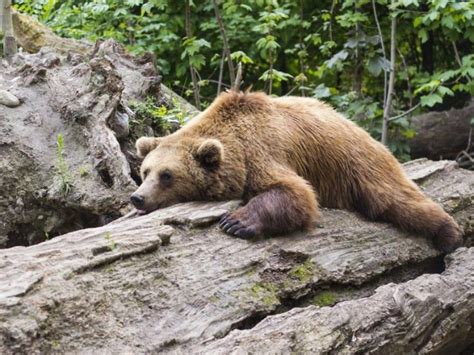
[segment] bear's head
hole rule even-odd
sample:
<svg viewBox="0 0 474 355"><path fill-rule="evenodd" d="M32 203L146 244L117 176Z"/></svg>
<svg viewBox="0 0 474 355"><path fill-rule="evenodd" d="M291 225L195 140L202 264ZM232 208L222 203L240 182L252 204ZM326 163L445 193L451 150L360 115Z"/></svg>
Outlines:
<svg viewBox="0 0 474 355"><path fill-rule="evenodd" d="M131 195L131 202L141 214L182 202L211 199L216 190L221 188L222 184L219 180L219 169L224 158L224 147L218 139L210 139L182 138L178 141L166 138L141 137L136 143L138 157L144 158L140 171L142 183L138 189Z"/></svg>

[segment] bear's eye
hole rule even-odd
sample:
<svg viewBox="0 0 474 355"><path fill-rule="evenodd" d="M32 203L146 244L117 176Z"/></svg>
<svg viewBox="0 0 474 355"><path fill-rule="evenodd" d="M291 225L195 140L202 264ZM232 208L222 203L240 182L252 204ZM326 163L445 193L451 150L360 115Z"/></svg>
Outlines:
<svg viewBox="0 0 474 355"><path fill-rule="evenodd" d="M146 178L149 174L150 170L148 169L146 169L143 173L144 179L146 179Z"/></svg>
<svg viewBox="0 0 474 355"><path fill-rule="evenodd" d="M160 174L159 179L160 177L160 182L164 184L169 184L171 182L172 178L172 176L170 172L169 171L165 171L161 173Z"/></svg>

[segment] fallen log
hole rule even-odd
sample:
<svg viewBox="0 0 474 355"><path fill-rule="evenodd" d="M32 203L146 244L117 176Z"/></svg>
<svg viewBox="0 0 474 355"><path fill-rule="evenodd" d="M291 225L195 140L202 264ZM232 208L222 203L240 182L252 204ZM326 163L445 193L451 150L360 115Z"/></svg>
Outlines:
<svg viewBox="0 0 474 355"><path fill-rule="evenodd" d="M377 289L373 296L340 303L332 307L323 307L311 306L304 308L295 308L283 314L268 317L254 328L247 330L235 330L224 338L199 349L204 353L224 354L265 353L270 349L274 353L328 353L349 354L360 353L383 354L458 354L474 343L474 326L471 321L474 314L474 248L463 248L446 258L446 270L440 274L425 274L411 281L399 284L390 283Z"/></svg>
<svg viewBox="0 0 474 355"><path fill-rule="evenodd" d="M434 352L447 349L462 350L472 338L474 254L472 248L460 250L447 258L446 271L441 254L424 238L402 232L389 224L369 222L351 212L325 209L320 224L308 231L270 239L252 240L235 239L222 233L215 223L221 215L237 206L236 202L190 203L177 205L142 216L129 215L102 227L76 231L30 247L16 247L0 251L0 352L6 354L20 352L174 352L183 353L206 352L266 352L311 351L318 354L333 350L348 353L354 350L399 353ZM405 166L407 172L432 198L441 203L466 231L466 247L472 245L474 205L474 173L458 168L453 162L417 160Z"/></svg>
<svg viewBox="0 0 474 355"><path fill-rule="evenodd" d="M469 105L461 109L452 109L447 111L426 113L412 118L411 121L412 128L416 131L415 137L409 141L410 149L412 158L417 158L426 157L433 160L444 159L456 159L458 155L461 151L465 150L469 153L472 147L473 135L471 128L471 121L474 117L474 101L471 101Z"/></svg>

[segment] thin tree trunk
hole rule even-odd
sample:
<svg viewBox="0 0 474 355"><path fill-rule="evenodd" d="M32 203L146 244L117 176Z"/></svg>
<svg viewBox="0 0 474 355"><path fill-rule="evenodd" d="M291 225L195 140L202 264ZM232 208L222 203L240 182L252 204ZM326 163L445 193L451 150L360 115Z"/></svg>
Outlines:
<svg viewBox="0 0 474 355"><path fill-rule="evenodd" d="M216 19L218 23L223 41L225 56L226 54L229 71L229 75L231 84L231 87L233 87L235 82L235 71L231 56L231 54L226 33L224 24L219 9L218 5L216 0L213 0L213 4L215 12Z"/></svg>
<svg viewBox="0 0 474 355"><path fill-rule="evenodd" d="M269 92L268 90L269 95L272 95L273 77L273 72L274 64L273 55L271 55L270 58L270 65L269 72L270 76L269 81Z"/></svg>
<svg viewBox="0 0 474 355"><path fill-rule="evenodd" d="M359 47L360 27L358 22L356 22L355 27L356 48L355 49L355 62L353 76L352 86L352 90L356 93L357 97L361 97L362 82L363 74L362 57ZM355 13L359 13L359 9L356 4L354 9Z"/></svg>
<svg viewBox="0 0 474 355"><path fill-rule="evenodd" d="M193 84L193 88L195 101L196 108L197 107L199 111L201 108L198 82L195 70L195 69L190 63L190 72ZM185 27L186 35L188 38L192 38L191 24L190 13L190 0L186 0L185 3Z"/></svg>
<svg viewBox="0 0 474 355"><path fill-rule="evenodd" d="M10 62L12 58L17 52L17 46L16 41L14 37L12 25L11 0L2 0L2 20L1 24L2 24L1 28L4 36L3 41L3 49L5 58Z"/></svg>
<svg viewBox="0 0 474 355"><path fill-rule="evenodd" d="M450 42L452 43L453 48L455 55L456 62L458 63L459 67L462 67L462 61L456 44L455 41ZM467 81L470 82L471 82L471 79L468 77L466 77Z"/></svg>
<svg viewBox="0 0 474 355"><path fill-rule="evenodd" d="M286 55L284 51L280 51L278 57L278 62L279 60L278 66L280 71L284 72L288 72L286 57ZM283 96L288 93L289 89L288 86L288 82L283 80L281 83L280 92L280 96Z"/></svg>
<svg viewBox="0 0 474 355"><path fill-rule="evenodd" d="M382 51L383 57L385 61L387 60L386 56L386 52L385 48L384 41L380 25L378 18L376 7L375 0L372 0L372 4L375 22L376 24L379 37ZM384 108L386 104L387 92L387 72L384 68L384 87L383 102L383 106Z"/></svg>
<svg viewBox="0 0 474 355"><path fill-rule="evenodd" d="M303 0L300 0L300 19L303 24L304 18L304 7ZM299 38L300 50L303 50L304 46L303 35L303 30L301 29L299 33ZM302 74L304 74L305 69L303 59L302 57L299 58L300 72ZM302 84L300 88L301 96L305 97L305 91L303 87L303 85ZM329 28L331 41L332 39L332 35L331 22ZM330 20L332 23L332 11L331 14L331 20ZM333 2L333 7L334 5L334 0Z"/></svg>
<svg viewBox="0 0 474 355"><path fill-rule="evenodd" d="M221 90L223 76L224 62L225 50L223 50L221 57L219 72L218 86L217 89L217 96L220 94Z"/></svg>
<svg viewBox="0 0 474 355"><path fill-rule="evenodd" d="M395 76L396 49L396 17L393 15L391 23L391 37L390 60L390 74L388 88L386 104L384 110L382 132L381 142L386 145L387 143L388 127L391 111L391 106L394 92ZM394 0L392 0L393 4Z"/></svg>
<svg viewBox="0 0 474 355"><path fill-rule="evenodd" d="M397 50L402 62L403 68L406 74L407 78L406 77L408 95L409 105L409 107L413 107L413 97L412 88L410 82L410 75L408 70L408 66L407 64L404 56L400 50Z"/></svg>
<svg viewBox="0 0 474 355"><path fill-rule="evenodd" d="M338 0L333 0L331 6L330 13L329 30L329 37L330 41L333 41L333 36L332 25L334 13L335 8L337 1Z"/></svg>

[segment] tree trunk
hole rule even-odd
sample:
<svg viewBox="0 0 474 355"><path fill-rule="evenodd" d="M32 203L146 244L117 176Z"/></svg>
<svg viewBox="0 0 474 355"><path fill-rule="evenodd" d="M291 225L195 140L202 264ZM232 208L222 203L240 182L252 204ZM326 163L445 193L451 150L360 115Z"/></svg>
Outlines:
<svg viewBox="0 0 474 355"><path fill-rule="evenodd" d="M151 96L158 103L173 107L177 105L187 117L194 115L198 110L160 83L161 79L155 70L152 57L148 55L138 58L126 53L122 47L113 41L99 42L96 47L86 42L62 39L29 17L15 13L12 21L24 51L38 52L38 42L48 47L35 54L21 53L17 54L13 65L0 70L0 88L17 101L15 105L5 106L0 99L0 211L0 247L35 244L48 238L74 230L101 225L127 212L129 195L139 180L137 169L140 162L135 155L134 140L140 135L154 135L151 123L136 121L128 105L133 101L139 101ZM59 133L64 139L62 174L58 172L58 155L56 144ZM32 35L37 41L31 40Z"/></svg>
<svg viewBox="0 0 474 355"><path fill-rule="evenodd" d="M427 41L421 44L422 56L422 70L427 73L432 74L434 73L434 60L433 37L433 33L432 31L428 31L428 37Z"/></svg>
<svg viewBox="0 0 474 355"><path fill-rule="evenodd" d="M192 66L190 62L190 68L189 66L190 74L192 79L195 104L198 109L201 109L199 88L199 84L196 72L196 70L193 65ZM186 0L185 3L185 25L186 37L188 38L192 38L191 20L190 7L190 0Z"/></svg>
<svg viewBox="0 0 474 355"><path fill-rule="evenodd" d="M0 251L0 352L6 354L17 352L155 353L159 352L190 353L356 353L384 353L388 354L460 352L473 340L474 294L474 248L462 248L444 260L427 239L402 232L388 224L370 222L351 212L324 209L321 224L306 232L262 240L242 240L223 234L214 223L229 209L236 208L237 202L179 204L141 217L130 215L99 228L77 231L31 247L18 247ZM419 160L404 166L408 176L421 183L425 192L443 205L464 228L469 244L473 235L472 220L474 209L474 173L456 167L452 162Z"/></svg>
<svg viewBox="0 0 474 355"><path fill-rule="evenodd" d="M381 142L386 145L387 144L389 123L391 111L392 102L394 93L395 80L396 60L396 17L393 15L391 23L391 31L390 64L390 73L388 86L387 93L387 97L384 108L383 117L382 133L381 138Z"/></svg>

